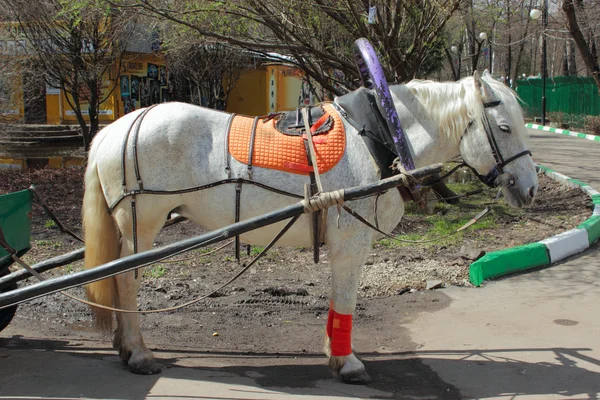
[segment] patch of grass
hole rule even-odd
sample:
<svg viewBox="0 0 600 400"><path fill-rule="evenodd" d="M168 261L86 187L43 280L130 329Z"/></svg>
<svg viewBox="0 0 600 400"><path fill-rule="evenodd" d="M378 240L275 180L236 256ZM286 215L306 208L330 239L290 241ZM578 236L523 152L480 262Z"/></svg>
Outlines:
<svg viewBox="0 0 600 400"><path fill-rule="evenodd" d="M472 182L461 183L455 182L457 183L449 183L448 182L447 187L458 194L464 193L482 188L482 184L478 181L470 181Z"/></svg>
<svg viewBox="0 0 600 400"><path fill-rule="evenodd" d="M50 219L45 221L44 226L47 229L56 229L57 227L56 223L52 220Z"/></svg>
<svg viewBox="0 0 600 400"><path fill-rule="evenodd" d="M155 264L152 268L144 270L144 276L155 278L161 278L167 274L168 270L165 266L158 264L156 266Z"/></svg>
<svg viewBox="0 0 600 400"><path fill-rule="evenodd" d="M458 204L449 204L439 201L436 205L431 215L425 215L422 210L408 206L406 214L418 218L421 222L425 222L418 231L396 236L399 240L418 241L424 241L428 243L413 243L396 241L386 238L381 239L377 243L383 247L392 248L410 246L417 246L424 249L457 244L464 240L465 236L478 236L477 230L492 229L498 227L498 216L504 214L517 217L513 213L520 213L524 211L515 211L506 204L497 202L492 204L492 212L463 231L456 233L456 230L468 222L480 211L492 203L496 193L495 189L484 188L483 192L465 198L461 198ZM476 180L472 182L448 184L448 187L459 195L482 188L482 184Z"/></svg>
<svg viewBox="0 0 600 400"><path fill-rule="evenodd" d="M208 247L202 247L200 248L194 250L194 251L201 254L206 254L212 251L213 251L213 249Z"/></svg>
<svg viewBox="0 0 600 400"><path fill-rule="evenodd" d="M274 262L275 261L279 258L281 257L281 255L278 250L276 250L272 248L273 249L270 249L268 253L262 257L266 260Z"/></svg>
<svg viewBox="0 0 600 400"><path fill-rule="evenodd" d="M55 242L47 240L36 240L35 243L37 246L44 247L53 247L54 249L58 249L61 247L61 243L56 241Z"/></svg>
<svg viewBox="0 0 600 400"><path fill-rule="evenodd" d="M225 261L231 262L235 261L235 256L233 255L227 255L222 259Z"/></svg>
<svg viewBox="0 0 600 400"><path fill-rule="evenodd" d="M250 256L254 257L261 253L264 249L264 247L258 246L253 246L251 247Z"/></svg>

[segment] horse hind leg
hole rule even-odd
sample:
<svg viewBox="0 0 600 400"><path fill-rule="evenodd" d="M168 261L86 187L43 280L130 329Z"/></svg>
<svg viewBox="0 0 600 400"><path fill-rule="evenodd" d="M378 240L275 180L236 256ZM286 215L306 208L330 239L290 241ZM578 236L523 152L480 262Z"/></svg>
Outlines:
<svg viewBox="0 0 600 400"><path fill-rule="evenodd" d="M140 327L139 314L133 313L117 313L117 328L114 333L113 346L118 352L123 362L128 365L131 372L146 375L155 374L161 372L162 366L155 361L153 353L145 346ZM137 232L138 252L151 249L154 239L165 222L168 209L163 212L152 210L144 211L143 205L151 206L151 202L144 203L137 200L138 208L137 214L138 227ZM117 308L132 310L138 310L137 295L140 287L143 269L139 268L137 272L133 271L115 276L116 286L115 304ZM128 213L117 213L117 221L123 236L121 250L121 257L127 256L134 253L131 219Z"/></svg>

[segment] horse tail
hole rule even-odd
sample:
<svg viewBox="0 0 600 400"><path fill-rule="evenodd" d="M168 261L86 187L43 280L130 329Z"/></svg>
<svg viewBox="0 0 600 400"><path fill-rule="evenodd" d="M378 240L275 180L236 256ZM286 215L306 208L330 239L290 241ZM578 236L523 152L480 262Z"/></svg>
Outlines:
<svg viewBox="0 0 600 400"><path fill-rule="evenodd" d="M93 150L90 154L90 161L85 174L85 190L83 202L83 218L85 241L85 269L90 269L118 258L120 253L120 242L117 227L110 213L100 182L96 164L93 160ZM113 276L112 277L86 285L87 298L91 301L106 306L114 306L116 293L116 282ZM112 312L101 308L92 307L96 322L96 326L101 329L108 330L112 329Z"/></svg>

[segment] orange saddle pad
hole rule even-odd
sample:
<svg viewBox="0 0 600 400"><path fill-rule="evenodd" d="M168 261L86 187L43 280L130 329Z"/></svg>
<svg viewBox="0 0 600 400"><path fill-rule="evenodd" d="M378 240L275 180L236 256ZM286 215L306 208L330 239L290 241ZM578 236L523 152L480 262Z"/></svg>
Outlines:
<svg viewBox="0 0 600 400"><path fill-rule="evenodd" d="M278 131L275 127L276 119L266 121L258 120L257 123L252 155L252 166L284 171L297 174L307 175L314 170L309 164L305 144L305 136L289 136ZM334 167L343 156L345 149L345 133L342 120L339 115L330 104L324 104L325 116L329 116L334 120L330 130L322 134L313 137L319 173L325 173ZM232 122L229 134L229 151L232 156L241 163L248 164L248 157L250 153L250 144L252 127L254 123L254 118L245 116L235 116Z"/></svg>

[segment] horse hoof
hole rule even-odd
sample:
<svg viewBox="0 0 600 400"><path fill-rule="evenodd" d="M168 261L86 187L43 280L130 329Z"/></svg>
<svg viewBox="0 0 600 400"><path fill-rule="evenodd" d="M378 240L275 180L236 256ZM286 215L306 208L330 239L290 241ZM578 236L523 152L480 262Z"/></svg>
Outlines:
<svg viewBox="0 0 600 400"><path fill-rule="evenodd" d="M163 366L156 362L151 352L147 349L145 350L133 351L130 358L129 357L128 366L131 372L136 374L143 375L151 375L160 373L163 367Z"/></svg>
<svg viewBox="0 0 600 400"><path fill-rule="evenodd" d="M371 382L371 379L366 370L363 363L352 353L347 356L334 356L329 359L329 365L334 375L339 377L342 382L350 384L367 384Z"/></svg>
<svg viewBox="0 0 600 400"><path fill-rule="evenodd" d="M348 363L346 363L339 372L339 376L342 382L349 384L358 384L363 385L371 383L372 381L370 377L364 368L358 369L354 369L352 365Z"/></svg>
<svg viewBox="0 0 600 400"><path fill-rule="evenodd" d="M133 363L130 361L128 365L131 372L135 374L142 375L154 375L160 373L164 367L160 364L153 360L148 360L150 361L145 361L141 363Z"/></svg>

